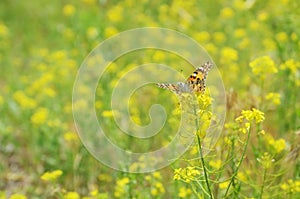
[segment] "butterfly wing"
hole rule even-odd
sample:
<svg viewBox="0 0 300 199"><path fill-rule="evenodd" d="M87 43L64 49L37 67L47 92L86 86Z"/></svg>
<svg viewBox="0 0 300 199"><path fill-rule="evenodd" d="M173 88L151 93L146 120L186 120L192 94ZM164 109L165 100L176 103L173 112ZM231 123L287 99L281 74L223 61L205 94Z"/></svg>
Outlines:
<svg viewBox="0 0 300 199"><path fill-rule="evenodd" d="M202 93L205 91L206 85L206 79L208 72L212 67L213 65L210 61L207 62L203 64L193 72L187 80L187 84L189 84L191 88L194 92Z"/></svg>

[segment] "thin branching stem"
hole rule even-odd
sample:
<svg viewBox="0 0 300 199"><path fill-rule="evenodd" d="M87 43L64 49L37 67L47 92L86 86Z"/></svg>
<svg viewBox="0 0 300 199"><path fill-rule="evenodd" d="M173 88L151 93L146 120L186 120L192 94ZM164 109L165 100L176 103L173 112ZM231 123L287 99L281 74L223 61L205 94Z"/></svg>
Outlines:
<svg viewBox="0 0 300 199"><path fill-rule="evenodd" d="M266 177L267 170L265 167L263 175L263 181L261 186L260 197L258 198L262 199L263 193L264 192L264 188Z"/></svg>
<svg viewBox="0 0 300 199"><path fill-rule="evenodd" d="M201 162L203 169L205 180L207 186L207 190L210 198L213 199L213 197L210 187L209 183L208 176L203 155L203 151L201 143L201 139L199 133L198 117L197 112L196 106L194 103L194 109L195 121L196 131L197 139L199 154Z"/></svg>
<svg viewBox="0 0 300 199"><path fill-rule="evenodd" d="M246 142L244 146L241 158L239 161L237 166L232 176L228 186L225 193L224 198L227 196L229 190L231 185L234 181L243 160L245 156L246 152L250 137L251 127L249 127L247 136Z"/></svg>

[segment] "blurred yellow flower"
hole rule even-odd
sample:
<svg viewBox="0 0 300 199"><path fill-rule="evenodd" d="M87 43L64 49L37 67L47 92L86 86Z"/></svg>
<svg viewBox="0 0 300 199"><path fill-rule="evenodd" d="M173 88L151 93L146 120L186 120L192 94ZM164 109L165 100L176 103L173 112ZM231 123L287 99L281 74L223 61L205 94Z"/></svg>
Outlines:
<svg viewBox="0 0 300 199"><path fill-rule="evenodd" d="M130 181L128 177L124 177L124 178L117 180L115 188L114 195L117 198L123 198L123 197L126 192L126 186L129 182Z"/></svg>
<svg viewBox="0 0 300 199"><path fill-rule="evenodd" d="M55 170L51 172L45 172L40 178L44 181L54 181L64 173L60 170Z"/></svg>
<svg viewBox="0 0 300 199"><path fill-rule="evenodd" d="M267 12L260 12L257 17L258 20L261 21L266 21L268 19L269 15Z"/></svg>
<svg viewBox="0 0 300 199"><path fill-rule="evenodd" d="M226 39L226 35L222 32L217 32L213 33L213 39L218 43L223 43Z"/></svg>
<svg viewBox="0 0 300 199"><path fill-rule="evenodd" d="M87 5L96 5L97 1L98 0L81 0L81 2Z"/></svg>
<svg viewBox="0 0 300 199"><path fill-rule="evenodd" d="M67 193L63 195L63 199L80 199L80 195L76 192L67 192Z"/></svg>
<svg viewBox="0 0 300 199"><path fill-rule="evenodd" d="M11 199L27 199L27 197L25 195L16 193L17 194L13 194L8 198Z"/></svg>
<svg viewBox="0 0 300 199"><path fill-rule="evenodd" d="M277 40L278 41L282 43L289 41L288 40L288 34L287 36L286 32L280 32L275 35L275 36Z"/></svg>
<svg viewBox="0 0 300 199"><path fill-rule="evenodd" d="M234 36L237 38L245 37L246 36L246 32L245 29L241 28L237 29L234 31Z"/></svg>
<svg viewBox="0 0 300 199"><path fill-rule="evenodd" d="M68 16L66 17L73 16L74 15L76 10L74 6L72 4L68 4L63 7L63 11L62 11L64 16Z"/></svg>
<svg viewBox="0 0 300 199"><path fill-rule="evenodd" d="M268 56L261 56L263 57L259 57L254 60L249 63L251 64L249 64L251 68L253 73L258 76L262 78L263 79L269 74L273 74L278 72L278 70L275 65L274 61Z"/></svg>
<svg viewBox="0 0 300 199"><path fill-rule="evenodd" d="M99 174L98 176L98 180L104 182L111 182L112 180L112 176L108 174L104 173L103 174Z"/></svg>
<svg viewBox="0 0 300 199"><path fill-rule="evenodd" d="M275 50L277 47L277 45L275 41L271 38L266 38L263 40L263 44L265 48L265 49L270 50Z"/></svg>
<svg viewBox="0 0 300 199"><path fill-rule="evenodd" d="M215 161L211 160L209 163L209 165L215 169L220 169L222 165L222 161L221 160L217 160Z"/></svg>
<svg viewBox="0 0 300 199"><path fill-rule="evenodd" d="M178 195L178 197L182 198L186 198L192 194L192 190L188 188L184 187L180 187Z"/></svg>
<svg viewBox="0 0 300 199"><path fill-rule="evenodd" d="M4 101L3 97L0 95L0 106L3 105Z"/></svg>
<svg viewBox="0 0 300 199"><path fill-rule="evenodd" d="M286 61L280 65L280 69L285 70L289 70L293 73L291 74L297 74L295 73L299 70L297 69L300 69L300 62L298 62L293 59L290 59Z"/></svg>
<svg viewBox="0 0 300 199"><path fill-rule="evenodd" d="M267 94L265 98L265 99L269 101L273 104L275 105L279 105L281 103L280 99L280 95L279 93L275 93L271 92Z"/></svg>
<svg viewBox="0 0 300 199"><path fill-rule="evenodd" d="M0 21L0 38L3 37L1 38L6 38L9 34L9 30L5 24Z"/></svg>
<svg viewBox="0 0 300 199"><path fill-rule="evenodd" d="M235 12L231 9L233 8L226 7L222 9L220 14L220 18L224 18L227 19L233 17L234 13Z"/></svg>
<svg viewBox="0 0 300 199"><path fill-rule="evenodd" d="M205 31L201 31L203 32L197 32L194 36L194 37L198 42L203 43L207 42L209 41L211 37L209 33Z"/></svg>
<svg viewBox="0 0 300 199"><path fill-rule="evenodd" d="M110 26L106 28L105 28L104 32L104 36L107 38L108 38L118 33L118 30L114 27Z"/></svg>
<svg viewBox="0 0 300 199"><path fill-rule="evenodd" d="M31 121L32 123L37 125L44 124L48 118L48 116L49 112L47 108L38 108L35 113L31 116Z"/></svg>
<svg viewBox="0 0 300 199"><path fill-rule="evenodd" d="M267 169L270 168L275 160L273 159L269 153L265 152L260 158L257 158L257 161L261 164L263 168Z"/></svg>
<svg viewBox="0 0 300 199"><path fill-rule="evenodd" d="M228 186L230 182L231 181L226 181L219 183L219 188L222 189L226 189Z"/></svg>
<svg viewBox="0 0 300 199"><path fill-rule="evenodd" d="M23 91L16 91L13 95L14 100L24 109L31 109L36 107L37 106L37 102L33 99L29 98Z"/></svg>
<svg viewBox="0 0 300 199"><path fill-rule="evenodd" d="M229 47L225 47L221 49L221 55L220 62L223 64L232 64L230 63L234 62L238 60L238 52L234 49Z"/></svg>
<svg viewBox="0 0 300 199"><path fill-rule="evenodd" d="M98 35L99 33L97 28L95 27L90 27L88 28L86 33L88 38L91 39L95 39Z"/></svg>
<svg viewBox="0 0 300 199"><path fill-rule="evenodd" d="M73 40L75 38L75 34L73 30L69 28L65 28L67 29L64 29L62 33L64 37L65 38L69 40Z"/></svg>
<svg viewBox="0 0 300 199"><path fill-rule="evenodd" d="M123 13L123 7L119 5L117 5L115 6L109 10L108 9L107 16L110 22L120 22L122 20L123 16L122 17Z"/></svg>
<svg viewBox="0 0 300 199"><path fill-rule="evenodd" d="M64 139L68 142L78 141L79 139L78 134L74 132L68 132L64 133Z"/></svg>

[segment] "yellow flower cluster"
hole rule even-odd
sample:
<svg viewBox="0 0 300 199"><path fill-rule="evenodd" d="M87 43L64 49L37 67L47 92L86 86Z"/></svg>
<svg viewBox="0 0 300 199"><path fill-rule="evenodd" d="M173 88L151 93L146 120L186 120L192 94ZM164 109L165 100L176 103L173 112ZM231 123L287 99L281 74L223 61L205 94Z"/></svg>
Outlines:
<svg viewBox="0 0 300 199"><path fill-rule="evenodd" d="M265 152L260 158L257 158L257 161L261 164L263 168L267 169L271 167L273 162L275 161L271 156L269 153Z"/></svg>
<svg viewBox="0 0 300 199"><path fill-rule="evenodd" d="M271 151L273 151L277 154L278 154L285 150L286 148L286 142L285 140L281 138L276 140L277 139L274 139L272 135L268 134L266 134L264 138L266 143L271 147Z"/></svg>
<svg viewBox="0 0 300 199"><path fill-rule="evenodd" d="M54 181L64 173L60 170L55 170L51 172L45 172L40 178L44 181Z"/></svg>
<svg viewBox="0 0 300 199"><path fill-rule="evenodd" d="M283 191L286 191L284 192L290 194L295 193L299 193L300 191L300 180L297 180L295 181L291 179L290 179L286 182L281 184L280 187Z"/></svg>
<svg viewBox="0 0 300 199"><path fill-rule="evenodd" d="M286 61L280 65L280 69L285 70L290 70L292 74L294 74L295 75L300 68L300 62L294 60L294 59L290 59Z"/></svg>
<svg viewBox="0 0 300 199"><path fill-rule="evenodd" d="M176 180L180 180L184 181L188 183L191 181L196 181L200 174L200 172L197 168L192 166L189 166L185 168L181 168L175 169L174 174L174 175L173 179Z"/></svg>
<svg viewBox="0 0 300 199"><path fill-rule="evenodd" d="M31 122L36 125L40 125L45 123L46 122L48 118L49 112L47 108L38 108L35 113L31 116Z"/></svg>
<svg viewBox="0 0 300 199"><path fill-rule="evenodd" d="M123 177L125 178L122 178L118 180L117 180L115 188L114 195L117 198L122 198L127 191L126 192L127 188L127 185L130 181L128 177Z"/></svg>
<svg viewBox="0 0 300 199"><path fill-rule="evenodd" d="M265 79L267 75L277 73L278 71L278 70L275 65L275 62L268 56L261 56L263 57L259 57L254 60L249 63L251 64L249 64L252 70L253 74L254 74L258 76L262 79Z"/></svg>
<svg viewBox="0 0 300 199"><path fill-rule="evenodd" d="M189 188L184 187L180 187L178 195L179 198L185 198L189 197L192 193L192 190Z"/></svg>
<svg viewBox="0 0 300 199"><path fill-rule="evenodd" d="M33 99L29 97L22 91L16 91L13 95L14 100L20 105L22 109L32 109L36 107L37 105L36 101Z"/></svg>
<svg viewBox="0 0 300 199"><path fill-rule="evenodd" d="M76 192L67 192L67 193L63 195L63 199L80 199L80 195Z"/></svg>
<svg viewBox="0 0 300 199"><path fill-rule="evenodd" d="M245 119L250 122L253 121L258 124L259 123L263 122L265 120L264 113L260 111L257 109L253 108L252 110L242 110L241 114L242 115L237 118L236 117L236 121L241 122L245 121L243 120Z"/></svg>
<svg viewBox="0 0 300 199"><path fill-rule="evenodd" d="M275 105L279 105L281 102L280 98L280 94L278 93L271 92L267 94L265 98L265 99L271 103L271 104Z"/></svg>

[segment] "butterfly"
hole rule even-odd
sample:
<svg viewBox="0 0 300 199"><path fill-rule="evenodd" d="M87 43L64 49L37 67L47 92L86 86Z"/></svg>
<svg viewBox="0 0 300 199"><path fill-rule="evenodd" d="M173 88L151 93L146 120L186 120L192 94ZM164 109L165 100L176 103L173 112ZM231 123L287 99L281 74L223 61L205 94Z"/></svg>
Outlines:
<svg viewBox="0 0 300 199"><path fill-rule="evenodd" d="M161 88L170 90L171 91L179 95L183 93L193 93L191 92L198 93L203 93L205 92L206 84L206 78L209 71L212 67L213 65L212 63L208 61L209 62L204 63L198 68L190 75L185 83L183 82L178 82L174 84L168 83L157 83L156 85Z"/></svg>

